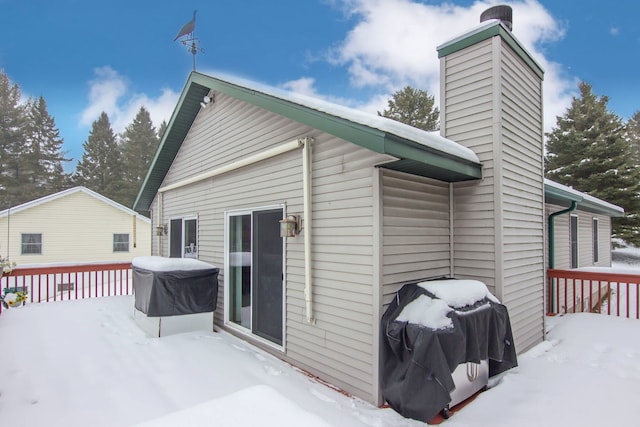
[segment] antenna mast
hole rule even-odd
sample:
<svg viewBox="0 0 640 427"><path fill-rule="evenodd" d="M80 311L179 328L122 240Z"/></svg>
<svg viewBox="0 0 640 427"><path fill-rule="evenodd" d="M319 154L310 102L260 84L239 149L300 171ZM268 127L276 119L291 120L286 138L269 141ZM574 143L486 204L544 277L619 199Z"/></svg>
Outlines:
<svg viewBox="0 0 640 427"><path fill-rule="evenodd" d="M187 47L188 51L192 54L193 60L193 71L196 71L196 57L198 52L204 53L204 49L199 46L199 40L192 35L192 37L185 39L180 42Z"/></svg>

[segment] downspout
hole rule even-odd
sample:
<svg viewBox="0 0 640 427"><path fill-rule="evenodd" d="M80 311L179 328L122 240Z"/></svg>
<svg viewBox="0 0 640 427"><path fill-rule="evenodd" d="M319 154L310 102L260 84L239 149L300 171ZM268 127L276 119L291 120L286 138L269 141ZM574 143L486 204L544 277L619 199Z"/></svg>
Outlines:
<svg viewBox="0 0 640 427"><path fill-rule="evenodd" d="M553 269L555 264L555 247L554 240L555 236L554 229L554 221L555 217L563 214L571 212L576 210L578 201L572 201L570 207L566 209L559 211L553 213L549 215L548 222L548 234L549 243L548 252L549 260L548 265L549 269ZM552 311L555 311L554 302L555 304L554 286L551 286L551 293L550 298L552 305Z"/></svg>
<svg viewBox="0 0 640 427"><path fill-rule="evenodd" d="M450 277L454 279L455 269L455 260L454 237L455 239L454 230L454 192L453 183L449 183L449 246L450 268Z"/></svg>
<svg viewBox="0 0 640 427"><path fill-rule="evenodd" d="M138 215L134 214L132 216L133 223L132 224L133 244L133 245L134 250L137 246L137 227L136 229L137 216Z"/></svg>
<svg viewBox="0 0 640 427"><path fill-rule="evenodd" d="M7 248L6 259L9 260L10 258L10 220L11 214L10 210L11 208L9 206L7 213Z"/></svg>
<svg viewBox="0 0 640 427"><path fill-rule="evenodd" d="M162 213L162 207L163 193L158 191L157 195L158 199L156 221L156 227L162 226L161 221ZM159 233L157 233L157 254L155 255L162 256L162 235Z"/></svg>
<svg viewBox="0 0 640 427"><path fill-rule="evenodd" d="M313 138L305 138L301 140L304 144L303 149L303 207L304 229L305 231L304 240L304 257L305 285L304 292L306 312L306 321L312 324L316 323L313 317L312 280L312 219L312 145Z"/></svg>

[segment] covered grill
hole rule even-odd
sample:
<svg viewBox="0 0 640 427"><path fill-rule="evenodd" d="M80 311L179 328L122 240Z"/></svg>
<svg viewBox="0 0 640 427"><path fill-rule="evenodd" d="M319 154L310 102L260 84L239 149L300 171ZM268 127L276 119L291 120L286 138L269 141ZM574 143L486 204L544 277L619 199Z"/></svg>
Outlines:
<svg viewBox="0 0 640 427"><path fill-rule="evenodd" d="M382 317L382 361L381 388L384 397L391 407L404 416L427 422L433 419L440 411L447 410L449 406L467 398L485 385L487 376L493 376L517 365L516 353L507 309L490 293L482 282L470 280L443 279L407 284L402 287ZM464 382L478 380L470 387ZM467 361L475 364L467 367Z"/></svg>

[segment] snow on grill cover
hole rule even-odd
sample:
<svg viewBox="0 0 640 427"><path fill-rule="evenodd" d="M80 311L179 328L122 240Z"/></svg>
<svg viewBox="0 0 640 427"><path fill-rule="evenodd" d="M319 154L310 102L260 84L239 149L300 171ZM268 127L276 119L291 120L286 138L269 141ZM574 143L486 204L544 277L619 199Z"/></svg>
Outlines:
<svg viewBox="0 0 640 427"><path fill-rule="evenodd" d="M212 265L195 259L185 258L168 258L156 256L135 257L132 261L133 280L135 291L135 308L144 313L149 317L169 316L210 312L214 311L217 303L218 285L217 277L219 269Z"/></svg>
<svg viewBox="0 0 640 427"><path fill-rule="evenodd" d="M477 362L489 359L489 376L496 375L518 365L507 309L489 292L484 283L473 280L441 279L407 284L400 289L382 317L382 362L381 387L383 396L392 408L404 416L426 422L432 420L451 400L450 393L455 387L451 374L460 363Z"/></svg>

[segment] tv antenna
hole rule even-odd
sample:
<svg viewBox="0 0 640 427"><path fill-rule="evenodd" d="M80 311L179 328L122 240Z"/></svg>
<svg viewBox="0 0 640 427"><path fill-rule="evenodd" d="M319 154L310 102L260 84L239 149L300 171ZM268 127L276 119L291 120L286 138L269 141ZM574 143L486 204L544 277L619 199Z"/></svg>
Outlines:
<svg viewBox="0 0 640 427"><path fill-rule="evenodd" d="M197 10L194 10L193 14L193 18L182 27L174 39L174 41L181 39L180 42L185 46L186 46L193 57L193 70L196 71L196 56L198 52L204 53L204 49L199 46L199 40L195 36L196 18Z"/></svg>

